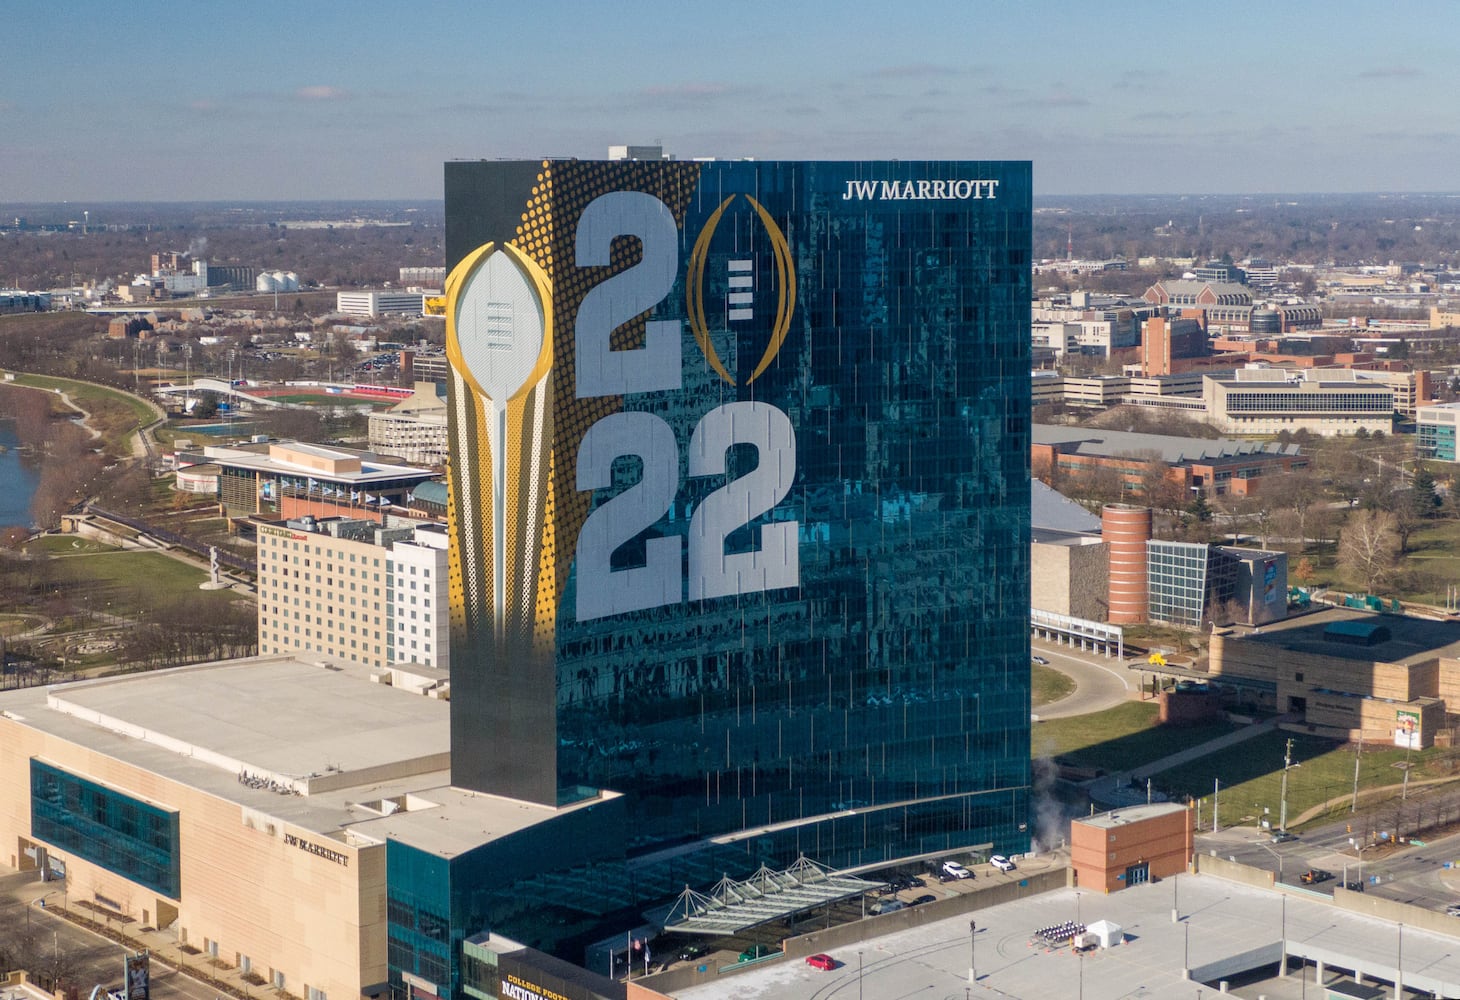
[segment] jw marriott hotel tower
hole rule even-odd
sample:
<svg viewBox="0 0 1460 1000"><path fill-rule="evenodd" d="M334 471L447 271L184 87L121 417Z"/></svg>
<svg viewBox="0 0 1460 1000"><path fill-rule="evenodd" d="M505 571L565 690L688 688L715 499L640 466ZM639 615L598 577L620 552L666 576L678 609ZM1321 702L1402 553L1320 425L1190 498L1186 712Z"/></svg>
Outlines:
<svg viewBox="0 0 1460 1000"><path fill-rule="evenodd" d="M712 852L715 872L735 876L805 857L846 869L974 846L1018 853L1029 841L1029 337L1032 170L1027 162L544 161L446 164L451 545L452 785L559 808L606 790L622 794L622 843L629 863Z"/></svg>

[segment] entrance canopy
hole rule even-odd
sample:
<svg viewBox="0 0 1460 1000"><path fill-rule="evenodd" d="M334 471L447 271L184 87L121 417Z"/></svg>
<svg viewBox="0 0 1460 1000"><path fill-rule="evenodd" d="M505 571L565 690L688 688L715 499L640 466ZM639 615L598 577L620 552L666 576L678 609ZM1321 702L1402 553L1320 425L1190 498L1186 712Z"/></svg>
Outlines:
<svg viewBox="0 0 1460 1000"><path fill-rule="evenodd" d="M748 879L739 882L724 877L709 894L698 892L687 886L670 909L664 921L664 930L669 932L729 936L756 926L784 919L805 911L855 897L872 890L885 887L886 883L865 880L854 876L835 873L803 856L785 871L776 871L764 866Z"/></svg>

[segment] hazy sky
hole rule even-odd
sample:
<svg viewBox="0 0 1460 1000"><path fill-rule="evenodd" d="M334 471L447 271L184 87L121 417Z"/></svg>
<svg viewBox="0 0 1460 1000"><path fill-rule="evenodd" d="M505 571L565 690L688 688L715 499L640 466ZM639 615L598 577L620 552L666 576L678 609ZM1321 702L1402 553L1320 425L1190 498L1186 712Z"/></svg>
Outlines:
<svg viewBox="0 0 1460 1000"><path fill-rule="evenodd" d="M51 201L440 198L443 161L461 158L603 157L611 143L661 143L678 157L1031 159L1038 193L1421 191L1460 190L1460 3L1289 2L1161 3L801 0L470 0L448 3L313 0L185 3L7 0L0 22L0 202Z"/></svg>

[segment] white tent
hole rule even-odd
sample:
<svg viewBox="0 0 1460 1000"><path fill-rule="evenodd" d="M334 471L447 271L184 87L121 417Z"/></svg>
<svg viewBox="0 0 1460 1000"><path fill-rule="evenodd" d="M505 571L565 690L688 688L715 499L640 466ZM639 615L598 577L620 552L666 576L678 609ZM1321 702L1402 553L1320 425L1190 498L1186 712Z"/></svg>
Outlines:
<svg viewBox="0 0 1460 1000"><path fill-rule="evenodd" d="M1123 929L1119 925L1107 920L1101 920L1087 926L1087 933L1095 935L1098 939L1099 947L1106 949L1123 942L1124 934Z"/></svg>

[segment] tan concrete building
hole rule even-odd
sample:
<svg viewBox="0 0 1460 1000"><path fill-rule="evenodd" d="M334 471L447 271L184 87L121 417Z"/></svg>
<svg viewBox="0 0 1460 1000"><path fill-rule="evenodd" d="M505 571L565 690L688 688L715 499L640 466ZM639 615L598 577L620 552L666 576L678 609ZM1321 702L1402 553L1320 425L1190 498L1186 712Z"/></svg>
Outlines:
<svg viewBox="0 0 1460 1000"><path fill-rule="evenodd" d="M448 543L444 525L426 524L387 528L365 519L305 517L288 521L252 521L258 542L258 614L259 652L266 654L316 654L343 658L376 668L413 663L445 671L449 666Z"/></svg>
<svg viewBox="0 0 1460 1000"><path fill-rule="evenodd" d="M1288 371L1283 368L1238 369L1234 379L1205 378L1204 395L1208 422L1227 433L1265 435L1304 429L1323 436L1353 434L1359 430L1391 432L1395 403L1394 392L1389 386L1360 378L1355 372L1344 369Z"/></svg>
<svg viewBox="0 0 1460 1000"><path fill-rule="evenodd" d="M417 381L413 395L383 412L371 413L368 418L368 441L371 448L381 453L393 455L410 464L435 466L445 464L449 453L446 398L438 393L437 383Z"/></svg>
<svg viewBox="0 0 1460 1000"><path fill-rule="evenodd" d="M1433 744L1437 731L1453 728L1460 703L1460 639L1451 623L1342 608L1329 608L1260 627L1218 629L1211 635L1209 668L1214 678L1259 691L1281 712L1297 713L1319 733L1340 738L1426 747Z"/></svg>
<svg viewBox="0 0 1460 1000"><path fill-rule="evenodd" d="M1108 564L1107 545L1098 537L1037 532L1031 544L1031 590L1033 604L1043 610L1092 621L1106 621L1109 608L1107 596Z"/></svg>
<svg viewBox="0 0 1460 1000"><path fill-rule="evenodd" d="M564 819L580 840L588 827L604 828L599 807L614 805L614 793L597 793L558 809L452 788L449 783L449 707L442 701L395 689L365 668L345 661L262 657L0 694L0 860L26 871L42 865L64 873L65 905L149 923L226 966L257 972L282 998L353 1000L387 981L387 842L445 860L485 845L504 845L488 863L507 868L519 855L541 868L539 849L561 849L541 832L549 821Z"/></svg>

